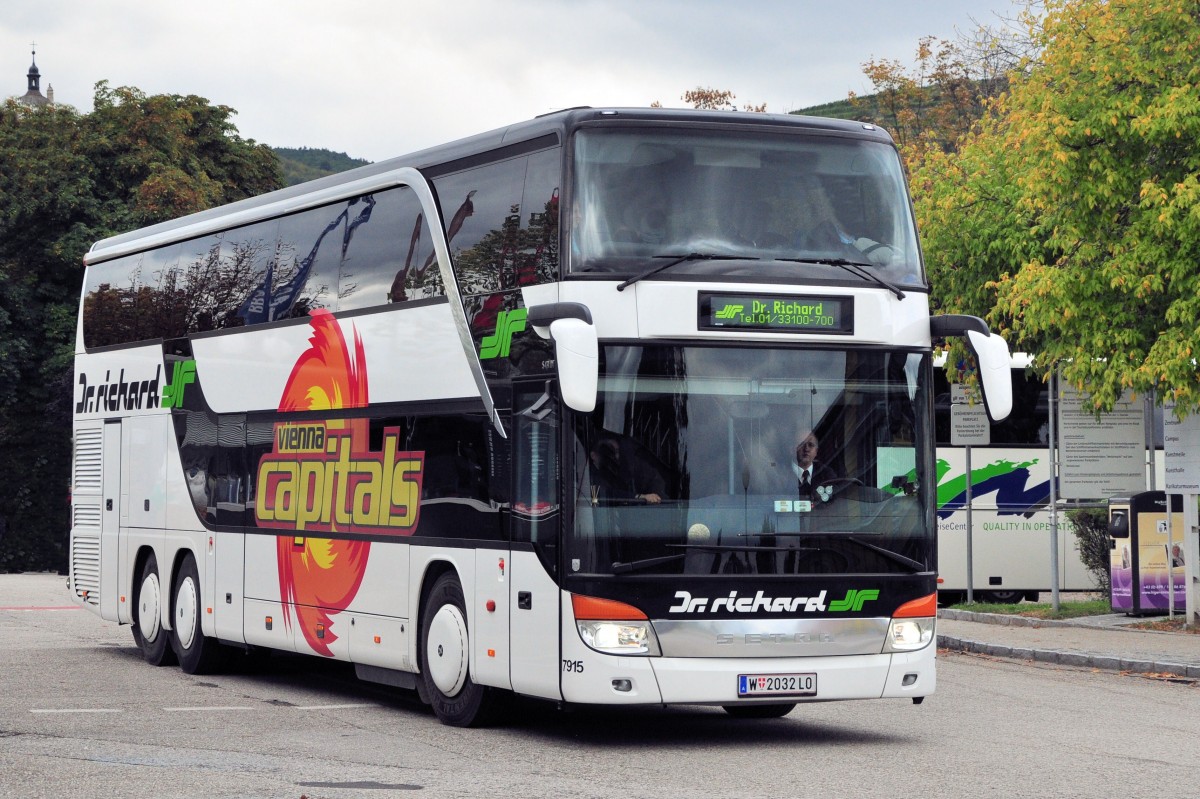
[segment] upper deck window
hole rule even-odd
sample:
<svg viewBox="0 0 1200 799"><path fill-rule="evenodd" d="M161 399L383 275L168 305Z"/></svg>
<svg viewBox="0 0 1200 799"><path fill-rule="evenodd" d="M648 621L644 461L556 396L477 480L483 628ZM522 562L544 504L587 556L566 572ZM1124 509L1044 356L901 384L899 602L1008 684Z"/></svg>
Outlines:
<svg viewBox="0 0 1200 799"><path fill-rule="evenodd" d="M691 260L671 267L667 275L739 276L767 280L844 280L847 273L825 262L839 259L863 265L888 281L911 288L925 285L907 191L896 151L886 143L807 132L784 134L732 130L624 129L584 129L575 136L574 206L570 219L570 272L634 274L654 264L653 257L690 254L721 256L723 260Z"/></svg>

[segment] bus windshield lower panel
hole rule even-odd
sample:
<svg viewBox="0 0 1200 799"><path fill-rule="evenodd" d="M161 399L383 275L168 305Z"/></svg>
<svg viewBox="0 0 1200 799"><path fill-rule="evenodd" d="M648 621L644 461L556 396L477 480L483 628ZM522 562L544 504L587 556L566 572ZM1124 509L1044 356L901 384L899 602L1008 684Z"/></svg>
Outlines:
<svg viewBox="0 0 1200 799"><path fill-rule="evenodd" d="M565 566L574 575L667 574L719 575L916 574L935 570L929 357L907 351L650 346L602 346L600 392L595 412L576 417L573 441L574 526L568 536Z"/></svg>

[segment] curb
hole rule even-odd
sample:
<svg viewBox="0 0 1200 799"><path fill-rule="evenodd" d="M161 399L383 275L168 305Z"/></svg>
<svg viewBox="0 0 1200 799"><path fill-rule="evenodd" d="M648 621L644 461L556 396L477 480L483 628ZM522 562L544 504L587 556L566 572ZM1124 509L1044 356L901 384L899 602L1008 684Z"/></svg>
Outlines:
<svg viewBox="0 0 1200 799"><path fill-rule="evenodd" d="M1073 620L1042 619L1023 616L948 609L938 609L938 617L944 619L1018 627L1042 628L1047 627L1078 627L1091 629L1104 628L1099 625ZM1134 623L1138 620L1130 618L1129 623ZM1118 630L1120 625L1115 626Z"/></svg>
<svg viewBox="0 0 1200 799"><path fill-rule="evenodd" d="M1153 674L1168 674L1200 680L1200 665L1196 665L1156 661L1128 659L1110 655L1101 655L1083 652L1034 649L991 644L939 634L937 640L939 648L1004 658L1078 667L1127 672Z"/></svg>

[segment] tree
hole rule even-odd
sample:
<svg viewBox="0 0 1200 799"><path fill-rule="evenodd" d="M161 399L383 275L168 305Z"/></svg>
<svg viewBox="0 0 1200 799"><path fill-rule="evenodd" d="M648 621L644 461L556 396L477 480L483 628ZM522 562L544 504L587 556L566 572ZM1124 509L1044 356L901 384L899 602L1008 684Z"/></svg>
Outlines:
<svg viewBox="0 0 1200 799"><path fill-rule="evenodd" d="M8 101L0 109L0 335L0 475L0 571L65 568L68 529L74 333L83 274L81 260L92 243L107 236L276 188L281 184L277 163L269 148L240 138L231 120L234 110L194 96L146 95L133 88L111 88L103 82L96 87L93 112L85 115L66 105L50 105L33 109Z"/></svg>
<svg viewBox="0 0 1200 799"><path fill-rule="evenodd" d="M681 98L695 109L702 110L716 110L737 111L738 107L734 103L736 96L732 91L701 87L685 91ZM749 112L765 113L767 108L766 103L757 105L745 104L742 109ZM656 108L662 107L660 102L656 101L650 105Z"/></svg>
<svg viewBox="0 0 1200 799"><path fill-rule="evenodd" d="M1017 348L1039 354L1038 368L1044 375L1060 364L1066 379L1091 395L1097 410L1109 409L1125 389L1170 395L1184 413L1200 409L1200 373L1195 364L1200 345L1200 269L1200 26L1200 5L1193 1L1147 0L1137 3L1089 0L1047 0L1044 17L1027 17L1036 57L1012 75L1011 92L991 106L979 128L963 139L956 155L929 158L914 174L914 190L939 307L987 316Z"/></svg>
<svg viewBox="0 0 1200 799"><path fill-rule="evenodd" d="M957 43L924 36L918 43L915 66L908 70L899 60L871 59L863 64L863 72L872 81L874 92L865 98L850 94L851 105L860 109L859 119L879 125L890 131L909 165L921 162L928 148L950 153L981 117L987 105L1008 87L1008 73L1017 63L1006 59L1013 46L1011 34L1005 29L980 28L973 39Z"/></svg>

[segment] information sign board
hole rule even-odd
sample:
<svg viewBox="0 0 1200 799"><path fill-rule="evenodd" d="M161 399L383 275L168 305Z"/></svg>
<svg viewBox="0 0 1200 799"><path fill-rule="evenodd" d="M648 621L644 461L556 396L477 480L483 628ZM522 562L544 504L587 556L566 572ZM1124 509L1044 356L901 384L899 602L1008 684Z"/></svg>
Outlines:
<svg viewBox="0 0 1200 799"><path fill-rule="evenodd" d="M1059 497L1065 499L1103 499L1133 494L1146 489L1145 413L1141 397L1135 399L1130 391L1125 392L1110 412L1097 417L1085 397L1071 386L1063 385L1058 406Z"/></svg>

